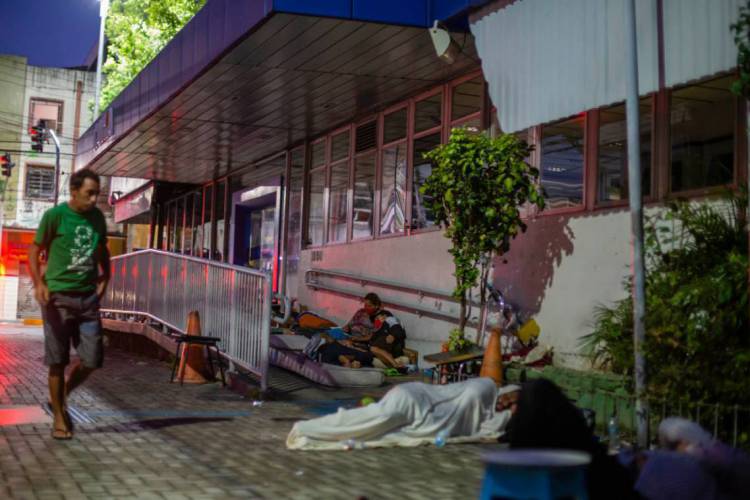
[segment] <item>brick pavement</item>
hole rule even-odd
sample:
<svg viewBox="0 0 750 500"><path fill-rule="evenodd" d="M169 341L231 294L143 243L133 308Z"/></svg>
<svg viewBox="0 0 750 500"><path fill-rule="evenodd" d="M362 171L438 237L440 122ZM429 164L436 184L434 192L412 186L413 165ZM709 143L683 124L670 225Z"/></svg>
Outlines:
<svg viewBox="0 0 750 500"><path fill-rule="evenodd" d="M49 424L0 425L0 498L76 499L83 498L206 499L220 498L369 499L425 499L476 498L482 473L479 455L492 447L485 445L453 445L440 449L433 447L361 450L346 452L305 452L285 450L285 438L295 419L312 418L326 406L335 407L333 399L351 397L357 394L311 387L305 380L289 374L274 373L277 398L259 405L216 384L195 386L168 384L169 367L166 363L109 349L104 369L95 373L70 401L87 422L77 424L74 441L52 441ZM42 366L42 340L39 328L0 326L0 408L9 405L40 405L46 401L46 373Z"/></svg>

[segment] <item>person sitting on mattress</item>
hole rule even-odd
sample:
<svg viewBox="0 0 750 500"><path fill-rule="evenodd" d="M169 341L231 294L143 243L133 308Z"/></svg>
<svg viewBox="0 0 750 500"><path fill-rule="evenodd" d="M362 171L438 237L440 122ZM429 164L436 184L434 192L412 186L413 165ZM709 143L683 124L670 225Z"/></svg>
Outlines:
<svg viewBox="0 0 750 500"><path fill-rule="evenodd" d="M370 335L375 331L374 322L376 316L382 307L382 303L378 295L374 293L368 293L363 300L364 307L358 310L349 321L342 328L343 331L349 334L354 338L365 337Z"/></svg>
<svg viewBox="0 0 750 500"><path fill-rule="evenodd" d="M364 366L373 366L373 356L379 360L386 368L399 368L405 365L396 358L403 356L406 336L405 331L396 317L388 311L380 309L373 321L374 332L347 340L338 341L341 347L326 347L326 353L325 358L331 360L334 356L342 366L357 368Z"/></svg>
<svg viewBox="0 0 750 500"><path fill-rule="evenodd" d="M288 449L350 449L362 443L366 448L393 446L417 446L427 444L495 440L502 434L514 411L516 398L509 395L518 391L520 386L508 386L498 389L491 378L475 378L457 383L442 385L434 385L417 382L399 384L389 391L379 402L352 409L339 409L336 413L295 423L287 438L286 444Z"/></svg>

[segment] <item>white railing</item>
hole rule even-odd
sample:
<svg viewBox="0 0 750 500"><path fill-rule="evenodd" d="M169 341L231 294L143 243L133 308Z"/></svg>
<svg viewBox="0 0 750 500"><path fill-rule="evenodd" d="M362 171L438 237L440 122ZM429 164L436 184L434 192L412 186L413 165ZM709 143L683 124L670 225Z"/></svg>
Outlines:
<svg viewBox="0 0 750 500"><path fill-rule="evenodd" d="M271 313L271 285L269 276L259 271L157 250L145 250L111 258L111 281L101 308L102 312L113 314L134 314L149 317L178 332L185 333L188 312L195 310L200 314L202 335L220 337L219 350L232 362L259 377L262 391L267 388L269 340Z"/></svg>

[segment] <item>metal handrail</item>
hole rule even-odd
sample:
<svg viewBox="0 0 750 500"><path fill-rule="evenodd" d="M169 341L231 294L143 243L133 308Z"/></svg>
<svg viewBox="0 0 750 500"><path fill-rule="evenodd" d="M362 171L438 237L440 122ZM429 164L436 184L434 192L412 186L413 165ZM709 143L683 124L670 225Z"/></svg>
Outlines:
<svg viewBox="0 0 750 500"><path fill-rule="evenodd" d="M370 285L415 294L421 298L427 296L455 303L460 302L453 295L444 291L428 288L415 288L399 283L366 276L358 275L344 272L319 269L307 269L305 273L305 285L314 290L324 290L339 295L361 299L363 294L344 288L321 283L315 279L319 276L326 276L358 283L362 286ZM381 298L383 305L404 311L422 317L427 317L458 324L460 317L456 314L450 314L437 310L409 303L391 299L385 299ZM466 325L470 327L478 327L478 322L468 319ZM477 307L477 303L472 304Z"/></svg>
<svg viewBox="0 0 750 500"><path fill-rule="evenodd" d="M176 331L185 333L188 312L199 311L203 333L221 338L218 348L229 360L260 378L261 390L267 389L269 341L271 316L271 281L269 275L256 270L158 250L143 250L111 258L111 282L103 301L101 312L113 314L136 314L146 316Z"/></svg>

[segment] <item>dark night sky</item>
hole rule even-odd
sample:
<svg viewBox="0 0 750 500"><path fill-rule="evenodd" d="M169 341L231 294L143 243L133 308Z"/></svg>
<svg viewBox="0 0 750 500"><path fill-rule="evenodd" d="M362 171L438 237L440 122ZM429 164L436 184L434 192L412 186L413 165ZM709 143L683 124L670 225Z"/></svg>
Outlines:
<svg viewBox="0 0 750 500"><path fill-rule="evenodd" d="M89 51L97 41L99 28L99 0L0 0L0 54L8 54L26 56L29 64L37 66L69 67L82 65Z"/></svg>

